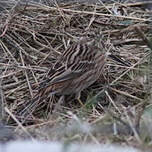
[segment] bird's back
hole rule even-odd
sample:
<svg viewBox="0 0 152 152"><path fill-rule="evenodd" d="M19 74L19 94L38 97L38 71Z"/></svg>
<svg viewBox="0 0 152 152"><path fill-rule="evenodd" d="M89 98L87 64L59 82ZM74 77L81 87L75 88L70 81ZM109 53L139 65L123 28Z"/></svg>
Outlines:
<svg viewBox="0 0 152 152"><path fill-rule="evenodd" d="M102 52L101 48L99 48L90 44L87 43L89 42L83 42L81 43L75 43L70 46L62 55L57 61L54 66L48 73L44 81L40 85L41 90L47 89L49 91L45 91L46 94L46 92L62 94L69 94L73 93L78 92L79 88L81 91L93 83L98 78L101 73L103 66L105 62L105 52ZM53 70L53 76L52 73L51 73ZM78 86L79 84L79 87L75 87ZM74 83L77 82L76 84Z"/></svg>

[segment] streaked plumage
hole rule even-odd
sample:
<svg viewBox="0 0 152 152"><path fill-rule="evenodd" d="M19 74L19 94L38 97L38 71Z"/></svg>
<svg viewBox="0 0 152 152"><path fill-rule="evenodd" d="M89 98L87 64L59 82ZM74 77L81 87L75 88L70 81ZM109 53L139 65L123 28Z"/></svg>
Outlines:
<svg viewBox="0 0 152 152"><path fill-rule="evenodd" d="M107 57L107 55L103 47L102 48L97 47L94 40L92 42L85 40L80 42L72 44L62 55L57 61L54 66L54 67L50 69L45 78L40 84L38 92L35 96L33 100L31 102L35 101L35 105L38 101L45 99L50 95L53 94L57 94L62 96L64 95L68 95L75 94L78 98L81 92L81 91L88 87L96 81L102 73L103 67L105 65L105 61ZM32 104L31 105L26 107L21 113L26 113L26 110L30 111L30 112L34 110Z"/></svg>
<svg viewBox="0 0 152 152"><path fill-rule="evenodd" d="M106 55L103 49L104 48L99 48L95 46L89 45L86 43L76 43L71 46L65 51L61 57L56 63L53 68L48 72L46 80L43 81L40 85L40 96L49 94L51 93L52 94L67 95L81 92L83 90L89 86L97 80L102 72L102 69L105 63Z"/></svg>

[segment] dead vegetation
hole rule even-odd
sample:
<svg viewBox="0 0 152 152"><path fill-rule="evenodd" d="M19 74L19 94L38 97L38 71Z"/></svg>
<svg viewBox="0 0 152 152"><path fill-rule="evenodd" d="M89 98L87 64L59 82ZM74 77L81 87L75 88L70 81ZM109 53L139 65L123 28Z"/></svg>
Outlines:
<svg viewBox="0 0 152 152"><path fill-rule="evenodd" d="M9 125L14 126L19 135L22 131L22 136L27 136L32 138L35 136L39 139L65 140L84 141L92 141L98 143L109 140L109 135L112 139L111 142L121 142L125 141L126 144L142 143L146 141L151 144L151 140L152 134L148 135L143 139L141 136L141 116L143 116L145 110L148 114L148 118L151 117L150 109L151 105L150 91L151 91L151 59L151 43L149 39L151 38L152 22L151 11L145 10L141 7L142 3L127 4L123 3L103 4L98 5L94 4L81 3L65 3L48 6L43 4L29 3L17 3L12 5L10 0L10 7L8 2L8 8L2 11L0 17L0 74L1 84L2 90L1 97L3 97L4 107L2 108L5 112L3 118ZM67 96L65 105L64 103L57 112L53 113L53 107L57 104L59 97L57 96L44 100L33 114L33 117L20 121L22 116L18 115L18 111L25 108L26 103L30 102L36 92L36 88L39 84L44 76L64 50L72 43L81 37L90 36L95 36L101 33L106 49L125 60L127 63L131 63L130 67L119 65L109 60L106 65L104 73L99 80L87 89L82 92L81 98L84 103L83 108L79 103L75 101L73 96ZM144 118L144 124L149 123L150 119Z"/></svg>

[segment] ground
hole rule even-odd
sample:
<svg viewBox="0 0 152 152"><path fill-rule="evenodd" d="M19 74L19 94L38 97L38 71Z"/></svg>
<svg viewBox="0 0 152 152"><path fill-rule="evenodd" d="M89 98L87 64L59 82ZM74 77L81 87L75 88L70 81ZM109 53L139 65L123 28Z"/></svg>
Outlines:
<svg viewBox="0 0 152 152"><path fill-rule="evenodd" d="M1 98L1 120L14 130L13 135L15 139L27 139L53 140L79 142L108 143L107 142L124 144L139 147L142 145L151 145L151 115L151 49L152 49L151 38L152 23L151 10L145 6L151 2L122 3L118 2L112 2L96 4L84 3L61 3L53 5L30 3L17 3L9 1L6 8L1 10L0 23L0 50L1 56L0 60ZM126 65L120 64L109 59L106 64L103 74L95 83L81 93L81 99L84 105L83 106L75 99L73 95L66 97L64 104L60 105L60 107L55 113L53 110L58 101L61 96L56 96L43 100L38 107L32 114L32 116L26 118L19 114L19 111L26 108L26 104L31 101L37 91L36 88L61 54L65 51L68 46L76 41L81 37L94 37L97 35L101 35L105 50L110 52L124 61Z"/></svg>

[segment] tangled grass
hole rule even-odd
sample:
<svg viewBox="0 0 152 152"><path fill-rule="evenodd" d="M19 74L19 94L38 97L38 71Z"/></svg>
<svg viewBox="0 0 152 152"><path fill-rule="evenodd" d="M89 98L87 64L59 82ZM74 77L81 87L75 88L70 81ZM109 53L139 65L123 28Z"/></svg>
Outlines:
<svg viewBox="0 0 152 152"><path fill-rule="evenodd" d="M110 3L106 4L72 3L62 3L49 6L50 5L35 3L26 3L18 2L12 0L7 2L7 7L1 12L0 19L0 72L1 88L2 110L1 114L3 119L10 125L22 129L17 131L29 136L35 136L39 139L58 139L67 137L68 139L75 140L75 134L70 129L77 126L81 130L84 134L89 132L89 137L79 135L76 139L85 141L85 138L92 141L99 142L106 138L110 134L115 134L130 135L125 138L121 135L113 140L142 143L145 139L151 142L151 135L147 135L143 140L140 136L141 133L139 129L144 111L150 111L151 103L151 99L150 95L151 89L151 43L149 39L151 37L152 23L151 12L147 11L142 8L144 2L138 3ZM17 115L19 110L25 108L26 103L30 102L37 90L36 89L42 79L58 58L70 44L82 37L89 36L94 36L97 34L101 34L105 45L105 49L120 57L126 62L130 63L131 67L123 66L108 60L103 74L98 81L82 92L81 98L84 103L84 107L74 100L74 96L67 96L65 105L61 105L60 110L53 114L53 109L59 98L58 96L53 97L45 100L34 113L32 118L20 122L21 116ZM86 131L88 123L93 129ZM135 138L128 138L134 134Z"/></svg>

